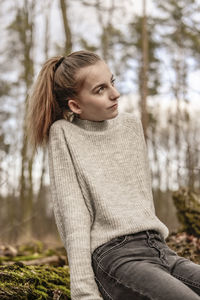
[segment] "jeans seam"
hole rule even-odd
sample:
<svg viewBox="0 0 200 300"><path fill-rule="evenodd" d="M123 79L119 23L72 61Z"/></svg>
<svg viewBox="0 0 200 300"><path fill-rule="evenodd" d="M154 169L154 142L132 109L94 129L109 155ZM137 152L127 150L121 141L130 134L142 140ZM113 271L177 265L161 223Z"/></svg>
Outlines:
<svg viewBox="0 0 200 300"><path fill-rule="evenodd" d="M97 278L95 275L95 280L97 281L104 291L107 296L112 300L113 300L113 299L110 294L106 291L102 284Z"/></svg>
<svg viewBox="0 0 200 300"><path fill-rule="evenodd" d="M115 277L108 273L104 270L101 264L98 264L98 266L102 271L103 272L109 277L113 279L118 283L126 287L127 288L129 288L133 290L134 289L130 286L120 281ZM149 297L150 300L156 300L154 297L154 299L152 298L148 295L143 293L141 290L135 289L135 291L136 291L142 295L148 297Z"/></svg>
<svg viewBox="0 0 200 300"><path fill-rule="evenodd" d="M181 275L171 274L178 279L179 279L184 282L190 284L188 285L192 285L192 286L200 288L200 285L194 282L184 278L185 277L179 276Z"/></svg>
<svg viewBox="0 0 200 300"><path fill-rule="evenodd" d="M112 250L116 248L120 247L125 243L127 239L127 234L122 241L118 244L108 249L107 251L103 252L101 256L100 257L99 262L97 258L97 261L99 263L100 263L107 253L108 253Z"/></svg>

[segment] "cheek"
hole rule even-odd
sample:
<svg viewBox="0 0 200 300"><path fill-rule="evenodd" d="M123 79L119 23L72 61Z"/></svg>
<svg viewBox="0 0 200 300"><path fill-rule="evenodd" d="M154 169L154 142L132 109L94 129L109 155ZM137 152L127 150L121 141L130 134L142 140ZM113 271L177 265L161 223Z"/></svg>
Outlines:
<svg viewBox="0 0 200 300"><path fill-rule="evenodd" d="M100 97L91 97L89 102L88 103L88 104L91 108L95 110L100 109L102 109L105 105L105 101L103 97L102 96Z"/></svg>
<svg viewBox="0 0 200 300"><path fill-rule="evenodd" d="M102 97L101 99L98 100L100 101L96 101L95 105L96 109L104 109L106 105L105 106L105 102Z"/></svg>

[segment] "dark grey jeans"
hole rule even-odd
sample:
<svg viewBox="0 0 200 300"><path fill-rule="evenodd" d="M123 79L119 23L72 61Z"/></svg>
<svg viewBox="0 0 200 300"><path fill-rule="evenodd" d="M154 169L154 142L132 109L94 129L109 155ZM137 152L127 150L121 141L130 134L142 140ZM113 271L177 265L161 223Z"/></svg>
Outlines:
<svg viewBox="0 0 200 300"><path fill-rule="evenodd" d="M117 237L95 249L92 255L92 264L97 285L104 300L158 300L200 300L200 265L196 264L189 260L179 256L172 250L168 247L165 241L160 234L152 230Z"/></svg>

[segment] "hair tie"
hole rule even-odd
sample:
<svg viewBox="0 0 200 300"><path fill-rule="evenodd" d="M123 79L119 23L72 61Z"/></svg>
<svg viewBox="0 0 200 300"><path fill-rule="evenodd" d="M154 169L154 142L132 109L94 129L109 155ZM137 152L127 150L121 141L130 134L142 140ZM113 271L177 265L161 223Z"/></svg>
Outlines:
<svg viewBox="0 0 200 300"><path fill-rule="evenodd" d="M54 73L55 72L65 58L63 55L57 62L55 65L54 69Z"/></svg>

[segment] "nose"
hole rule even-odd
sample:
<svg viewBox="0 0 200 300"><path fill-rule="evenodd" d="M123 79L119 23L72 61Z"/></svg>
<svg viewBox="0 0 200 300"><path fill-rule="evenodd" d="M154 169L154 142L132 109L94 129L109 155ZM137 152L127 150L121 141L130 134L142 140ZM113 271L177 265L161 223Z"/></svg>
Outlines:
<svg viewBox="0 0 200 300"><path fill-rule="evenodd" d="M119 98L120 96L120 92L119 94L118 90L114 87L113 86L110 94L110 99L115 100Z"/></svg>

